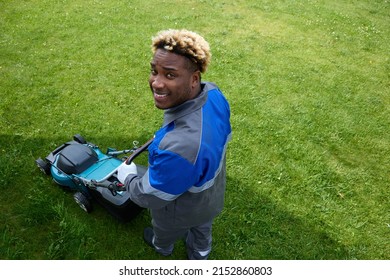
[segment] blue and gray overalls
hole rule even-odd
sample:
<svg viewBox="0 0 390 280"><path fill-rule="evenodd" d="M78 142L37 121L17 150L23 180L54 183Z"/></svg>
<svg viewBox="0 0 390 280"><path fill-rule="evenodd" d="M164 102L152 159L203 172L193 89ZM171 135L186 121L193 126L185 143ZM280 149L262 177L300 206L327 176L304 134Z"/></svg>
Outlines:
<svg viewBox="0 0 390 280"><path fill-rule="evenodd" d="M156 132L155 137L149 148L148 168L143 175L129 175L126 179L125 184L130 193L130 198L140 206L151 210L152 221L154 233L153 243L157 252L167 255L172 252L175 241L185 236L188 255L189 259L206 259L211 251L211 235L212 221L223 209L226 180L226 147L231 137L230 114L229 104L218 87L212 83L202 83L202 92L194 99L189 100L178 106L164 111L164 120L162 128Z"/></svg>

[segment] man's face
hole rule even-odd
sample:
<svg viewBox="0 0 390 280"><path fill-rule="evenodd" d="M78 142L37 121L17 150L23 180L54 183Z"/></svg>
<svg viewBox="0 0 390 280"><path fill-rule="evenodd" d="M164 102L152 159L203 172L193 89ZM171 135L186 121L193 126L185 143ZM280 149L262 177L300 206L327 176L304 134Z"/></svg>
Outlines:
<svg viewBox="0 0 390 280"><path fill-rule="evenodd" d="M190 71L188 65L188 58L162 49L158 49L155 54L151 62L151 72L149 80L149 84L153 94L155 106L160 109L168 109L179 105L186 101L195 97L200 92L197 92L198 88L197 86L200 78L198 71Z"/></svg>

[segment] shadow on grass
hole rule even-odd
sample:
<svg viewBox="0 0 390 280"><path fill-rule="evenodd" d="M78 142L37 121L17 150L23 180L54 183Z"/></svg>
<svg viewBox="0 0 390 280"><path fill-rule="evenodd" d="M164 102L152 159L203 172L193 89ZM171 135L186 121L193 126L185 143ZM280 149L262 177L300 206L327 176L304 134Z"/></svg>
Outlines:
<svg viewBox="0 0 390 280"><path fill-rule="evenodd" d="M304 220L296 217L272 201L267 197L260 195L249 185L245 185L239 178L233 178L229 175L228 178L225 208L223 213L217 220L214 233L215 257L218 258L218 251L225 251L228 247L227 259L253 259L288 260L321 260L348 259L349 255L346 248L331 238L326 232L318 230L319 225L315 225L316 221Z"/></svg>
<svg viewBox="0 0 390 280"><path fill-rule="evenodd" d="M119 224L102 209L98 209L92 216L67 214L62 205L65 201L66 205L73 203L71 196L58 191L56 188L46 187L54 184L39 172L34 162L37 157L44 157L56 147L70 140L72 136L67 139L53 138L28 138L16 135L0 135L0 161L1 215L0 222L4 231L3 240L4 247L0 258L42 259L46 258L65 259L81 259L85 258L100 259L147 259L160 258L152 250L143 244L141 234L143 227L149 223L149 216L143 215L130 225ZM268 198L257 193L250 185L239 178L235 178L230 174L228 180L225 209L216 220L213 233L214 245L210 259L349 259L348 250L333 239L317 225L316 221L304 220L296 217ZM125 149L124 145L133 141L128 139L108 136L103 139L87 139L105 149L110 143L119 145L118 149ZM171 258L186 258L181 243ZM98 232L105 231L108 226L116 229L105 234L105 238L100 240ZM118 242L115 234L128 235L129 237ZM148 137L140 138L140 143L147 142ZM108 246L113 253L107 253ZM78 208L77 204L70 207Z"/></svg>
<svg viewBox="0 0 390 280"><path fill-rule="evenodd" d="M0 193L0 259L140 259L145 258L141 233L143 228L149 224L149 217L145 211L132 221L125 224L120 222L109 214L103 207L94 202L94 211L88 216L73 200L72 192L64 191L51 181L51 176L46 176L36 167L35 160L40 157L44 158L57 147L66 142L72 140L73 135L67 137L30 138L14 134L16 135L0 135ZM109 146L115 148L122 149L133 148L126 143L132 144L133 139L123 139L113 138L97 139L86 137L86 140L101 146L104 153L109 143L115 143L119 147ZM149 139L139 137L140 144Z"/></svg>

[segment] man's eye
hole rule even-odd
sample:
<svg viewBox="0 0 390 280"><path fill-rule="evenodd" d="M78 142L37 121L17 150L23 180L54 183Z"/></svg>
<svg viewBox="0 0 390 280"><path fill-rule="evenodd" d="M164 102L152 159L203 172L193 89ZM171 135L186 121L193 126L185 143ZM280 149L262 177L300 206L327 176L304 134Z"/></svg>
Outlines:
<svg viewBox="0 0 390 280"><path fill-rule="evenodd" d="M157 71L153 69L151 69L150 72L152 75L156 75L157 73Z"/></svg>
<svg viewBox="0 0 390 280"><path fill-rule="evenodd" d="M165 76L167 76L167 78L171 79L175 78L175 75L173 73L169 73Z"/></svg>

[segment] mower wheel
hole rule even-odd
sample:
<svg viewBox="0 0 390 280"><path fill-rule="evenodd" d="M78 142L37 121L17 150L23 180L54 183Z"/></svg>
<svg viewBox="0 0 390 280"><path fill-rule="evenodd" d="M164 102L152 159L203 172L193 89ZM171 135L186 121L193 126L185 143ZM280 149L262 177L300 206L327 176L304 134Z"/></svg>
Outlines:
<svg viewBox="0 0 390 280"><path fill-rule="evenodd" d="M46 175L51 175L50 166L50 164L44 160L40 158L38 158L35 162L39 169Z"/></svg>
<svg viewBox="0 0 390 280"><path fill-rule="evenodd" d="M92 210L92 205L90 201L89 201L85 195L80 192L76 192L73 197L74 197L75 202L79 205L81 209L83 209L85 212L90 213Z"/></svg>
<svg viewBox="0 0 390 280"><path fill-rule="evenodd" d="M81 144L87 144L87 141L79 134L75 134L73 137L73 139L77 142Z"/></svg>

